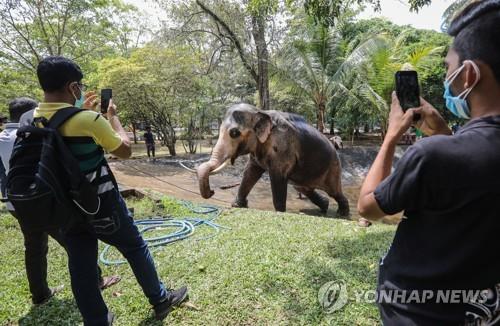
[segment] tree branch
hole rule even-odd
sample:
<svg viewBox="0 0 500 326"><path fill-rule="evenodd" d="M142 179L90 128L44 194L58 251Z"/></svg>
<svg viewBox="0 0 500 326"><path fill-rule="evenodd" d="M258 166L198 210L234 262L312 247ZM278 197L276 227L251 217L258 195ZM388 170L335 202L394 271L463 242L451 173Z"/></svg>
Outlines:
<svg viewBox="0 0 500 326"><path fill-rule="evenodd" d="M223 20L203 3L199 0L196 0L196 2L202 9L206 13L229 34L229 37L236 48L244 66L250 74L254 80L258 83L258 75L253 66L249 62L242 46L239 40L236 35Z"/></svg>

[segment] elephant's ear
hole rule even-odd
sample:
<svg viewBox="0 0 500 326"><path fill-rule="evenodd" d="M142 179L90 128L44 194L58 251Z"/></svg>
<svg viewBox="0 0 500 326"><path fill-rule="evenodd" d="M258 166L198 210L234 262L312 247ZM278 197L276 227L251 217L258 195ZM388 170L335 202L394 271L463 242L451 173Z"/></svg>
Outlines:
<svg viewBox="0 0 500 326"><path fill-rule="evenodd" d="M258 114L257 112L256 122L254 128L256 135L260 142L260 143L264 143L268 138L271 132L272 127L272 123L271 119L269 115L261 112L259 112Z"/></svg>

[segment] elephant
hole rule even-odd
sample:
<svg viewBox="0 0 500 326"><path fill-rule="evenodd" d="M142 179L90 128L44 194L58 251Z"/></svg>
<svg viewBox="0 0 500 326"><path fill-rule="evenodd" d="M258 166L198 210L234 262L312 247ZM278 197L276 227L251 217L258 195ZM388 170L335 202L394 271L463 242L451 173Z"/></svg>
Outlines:
<svg viewBox="0 0 500 326"><path fill-rule="evenodd" d="M269 172L274 209L281 212L286 211L287 188L288 183L292 184L298 192L303 194L324 213L328 211L329 199L317 192L316 188L322 190L337 201L338 205L337 215L349 216L349 202L342 192L341 179L341 165L336 151L329 139L306 122L304 118L295 114L278 111L264 111L245 103L230 106L221 125L218 140L208 161L197 167L196 172L198 177L200 192L203 198L208 199L214 195L214 191L210 188L209 175L216 171L220 171L230 160L232 165L239 156L250 154L236 198L231 206L244 208L248 207L247 196L265 171Z"/></svg>

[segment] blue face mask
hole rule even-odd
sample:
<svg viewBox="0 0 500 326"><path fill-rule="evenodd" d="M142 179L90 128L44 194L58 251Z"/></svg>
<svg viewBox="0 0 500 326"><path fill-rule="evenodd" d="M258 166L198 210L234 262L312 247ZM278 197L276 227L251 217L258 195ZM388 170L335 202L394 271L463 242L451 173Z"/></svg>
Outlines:
<svg viewBox="0 0 500 326"><path fill-rule="evenodd" d="M82 108L83 104L84 104L85 98L83 90L80 88L79 87L80 91L80 95L81 94L80 98L77 98L73 93L74 99L75 97L75 102L74 107L78 108Z"/></svg>
<svg viewBox="0 0 500 326"><path fill-rule="evenodd" d="M471 63L476 73L476 80L472 86L466 89L461 93L457 96L453 96L451 89L451 84L461 72L465 66L464 64L454 72L445 80L444 85L444 96L443 96L446 101L446 106L451 113L460 118L467 119L471 119L470 110L466 98L479 81L480 77L480 71L477 65L472 61L468 60L463 62L467 62Z"/></svg>

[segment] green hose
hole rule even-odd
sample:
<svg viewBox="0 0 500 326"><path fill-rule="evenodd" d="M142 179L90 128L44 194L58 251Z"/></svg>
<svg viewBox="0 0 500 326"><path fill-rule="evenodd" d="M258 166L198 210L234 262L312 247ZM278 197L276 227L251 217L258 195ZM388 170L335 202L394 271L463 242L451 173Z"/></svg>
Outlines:
<svg viewBox="0 0 500 326"><path fill-rule="evenodd" d="M153 217L146 219L136 220L134 223L138 228L146 243L152 252L178 241L186 239L192 236L195 232L196 228L205 225L215 230L211 235L195 239L196 241L203 240L213 237L222 229L230 229L212 222L222 213L222 209L211 205L202 205L196 206L191 203L183 200L182 204L192 213L199 216L191 216L180 219L175 219L169 216L165 217ZM102 263L106 265L117 265L126 263L126 260L113 260L106 258L110 249L110 245L106 245L101 253L99 258ZM143 235L149 231L157 230L176 227L175 231L160 236L148 237Z"/></svg>

